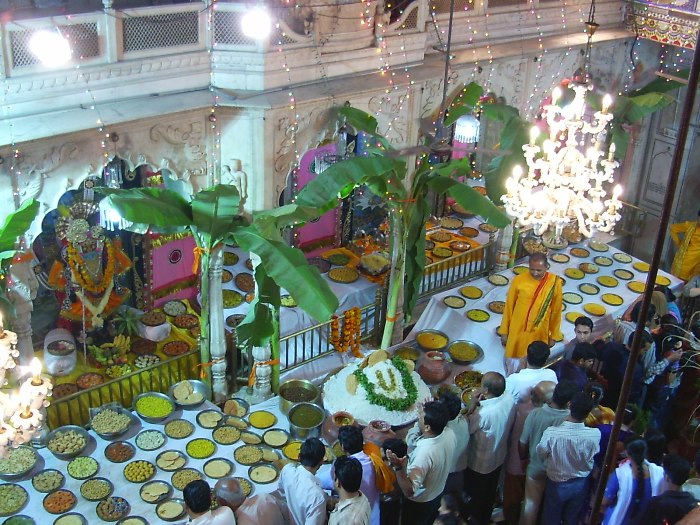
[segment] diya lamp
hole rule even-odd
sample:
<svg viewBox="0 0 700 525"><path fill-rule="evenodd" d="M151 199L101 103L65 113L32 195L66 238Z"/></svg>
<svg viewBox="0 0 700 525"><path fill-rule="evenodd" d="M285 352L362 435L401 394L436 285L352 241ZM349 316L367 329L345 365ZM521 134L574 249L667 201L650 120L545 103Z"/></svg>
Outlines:
<svg viewBox="0 0 700 525"><path fill-rule="evenodd" d="M51 393L53 386L48 376L41 376L42 364L38 358L34 357L29 366L31 374L31 379L27 378L20 388L20 394L21 398L30 400L31 409L40 409L48 406L47 399Z"/></svg>

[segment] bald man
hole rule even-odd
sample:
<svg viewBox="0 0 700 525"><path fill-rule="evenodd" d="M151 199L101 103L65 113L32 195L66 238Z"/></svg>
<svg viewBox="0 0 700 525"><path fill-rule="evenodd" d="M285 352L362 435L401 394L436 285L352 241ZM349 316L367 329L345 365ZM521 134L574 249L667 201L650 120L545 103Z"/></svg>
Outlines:
<svg viewBox="0 0 700 525"><path fill-rule="evenodd" d="M539 407L532 410L526 418L522 433L518 442L518 450L522 461L529 459L525 479L524 505L520 517L519 525L535 525L543 497L547 478L544 464L537 454L536 448L540 441L545 430L551 426L559 425L569 414L569 403L578 389L573 383L565 380L557 384L547 381L540 382L530 391L533 402L542 403Z"/></svg>
<svg viewBox="0 0 700 525"><path fill-rule="evenodd" d="M543 341L550 346L563 338L560 328L562 313L562 279L552 273L548 272L549 264L545 255L541 253L530 254L528 265L529 271L519 274L513 279L509 288L506 303L498 333L505 348L506 366L508 371L517 371L520 366L520 360L526 356L528 346L534 341Z"/></svg>
<svg viewBox="0 0 700 525"><path fill-rule="evenodd" d="M519 522L525 487L526 477L523 462L520 457L518 444L523 431L525 421L532 410L541 407L546 402L550 402L557 382L544 380L536 383L527 388L527 399L521 399L516 403L515 418L508 442L508 451L505 464L505 474L503 490L503 512L507 522L513 524ZM509 380L523 373L523 371L508 377L506 381L507 389L509 386ZM548 356L549 348L544 344Z"/></svg>
<svg viewBox="0 0 700 525"><path fill-rule="evenodd" d="M218 480L214 488L214 494L220 505L228 507L234 512L236 525L283 525L288 522L284 517L287 513L283 503L270 494L259 494L250 498L246 497L239 482L234 478L230 477Z"/></svg>

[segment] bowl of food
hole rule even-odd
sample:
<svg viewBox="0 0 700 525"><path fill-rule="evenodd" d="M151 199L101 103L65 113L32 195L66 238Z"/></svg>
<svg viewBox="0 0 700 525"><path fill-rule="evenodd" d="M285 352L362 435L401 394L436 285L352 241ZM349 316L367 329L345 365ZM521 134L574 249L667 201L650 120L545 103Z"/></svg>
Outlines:
<svg viewBox="0 0 700 525"><path fill-rule="evenodd" d="M91 417L90 423L93 430L101 437L108 440L122 435L136 422L136 418L131 412L117 404L110 404L94 409L90 409Z"/></svg>
<svg viewBox="0 0 700 525"><path fill-rule="evenodd" d="M464 340L459 340L457 341L453 341L449 346L447 350L453 362L460 364L472 364L482 359L484 355L483 349L477 344L473 342Z"/></svg>
<svg viewBox="0 0 700 525"><path fill-rule="evenodd" d="M445 349L449 342L448 336L444 333L438 330L427 329L419 332L416 336L416 342L420 348L426 351L441 351Z"/></svg>
<svg viewBox="0 0 700 525"><path fill-rule="evenodd" d="M175 411L175 404L171 398L164 394L157 392L146 392L135 396L133 404L134 408L141 419L150 423L157 423L169 417Z"/></svg>
<svg viewBox="0 0 700 525"><path fill-rule="evenodd" d="M287 381L281 385L279 390L280 410L284 415L288 414L291 408L298 403L317 403L320 398L320 389L309 381L305 380L294 379Z"/></svg>
<svg viewBox="0 0 700 525"><path fill-rule="evenodd" d="M71 459L81 454L87 446L90 440L90 434L83 428L76 425L67 425L58 428L50 432L47 437L47 448L56 458L64 460Z"/></svg>
<svg viewBox="0 0 700 525"><path fill-rule="evenodd" d="M197 380L184 380L172 385L168 391L168 396L179 406L186 408L193 408L199 406L203 401L209 397L209 388L204 382Z"/></svg>
<svg viewBox="0 0 700 525"><path fill-rule="evenodd" d="M319 437L321 432L321 427L325 419L325 413L323 409L314 403L303 402L292 407L289 411L288 415L290 427L290 433L293 438L303 440L312 437Z"/></svg>
<svg viewBox="0 0 700 525"><path fill-rule="evenodd" d="M0 478L7 480L16 480L21 478L30 472L38 462L39 456L33 448L24 444L13 449L11 449L7 457L0 459Z"/></svg>

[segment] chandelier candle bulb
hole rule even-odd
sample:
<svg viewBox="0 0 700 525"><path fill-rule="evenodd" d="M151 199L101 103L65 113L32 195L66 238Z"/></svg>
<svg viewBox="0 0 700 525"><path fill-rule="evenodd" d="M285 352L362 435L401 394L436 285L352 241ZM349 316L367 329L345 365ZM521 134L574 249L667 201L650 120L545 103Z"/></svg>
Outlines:
<svg viewBox="0 0 700 525"><path fill-rule="evenodd" d="M614 142L610 144L608 155L608 161L612 162L614 160L614 156L616 149L615 143Z"/></svg>
<svg viewBox="0 0 700 525"><path fill-rule="evenodd" d="M603 114L607 114L610 106L612 103L612 97L608 94L607 94L603 97L602 106L602 110Z"/></svg>
<svg viewBox="0 0 700 525"><path fill-rule="evenodd" d="M535 126L533 126L530 131L530 141L529 145L534 146L536 140L539 135L539 129Z"/></svg>

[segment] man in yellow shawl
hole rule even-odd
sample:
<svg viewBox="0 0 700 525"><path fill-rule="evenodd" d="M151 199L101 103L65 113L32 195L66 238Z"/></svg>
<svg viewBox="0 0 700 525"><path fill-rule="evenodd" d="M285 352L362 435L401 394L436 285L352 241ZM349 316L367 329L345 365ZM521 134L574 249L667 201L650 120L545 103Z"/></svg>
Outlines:
<svg viewBox="0 0 700 525"><path fill-rule="evenodd" d="M562 312L562 279L546 270L550 267L544 253L534 253L529 258L529 271L516 276L510 285L501 324L498 332L505 347L506 364L510 366L515 365L507 359L520 359L526 356L529 344L536 340L547 342L550 346L563 338L560 328Z"/></svg>
<svg viewBox="0 0 700 525"><path fill-rule="evenodd" d="M684 281L687 281L700 271L700 211L699 209L697 221L688 221L671 225L670 230L672 239L677 248L677 251L672 264L671 273ZM679 237L683 234L683 240Z"/></svg>

